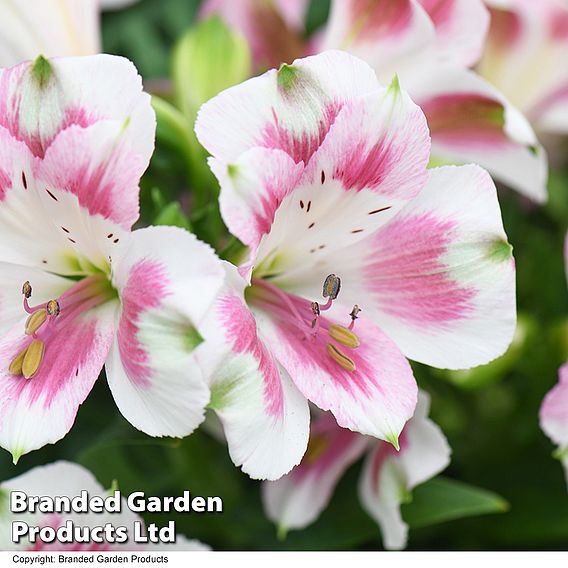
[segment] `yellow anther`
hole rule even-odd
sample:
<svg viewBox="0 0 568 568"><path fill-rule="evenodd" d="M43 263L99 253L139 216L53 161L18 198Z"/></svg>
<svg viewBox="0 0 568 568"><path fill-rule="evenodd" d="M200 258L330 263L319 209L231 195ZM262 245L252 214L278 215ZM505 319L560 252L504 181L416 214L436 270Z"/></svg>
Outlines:
<svg viewBox="0 0 568 568"><path fill-rule="evenodd" d="M308 446L304 458L308 463L312 463L316 461L326 452L330 444L329 439L321 435L316 434L310 436Z"/></svg>
<svg viewBox="0 0 568 568"><path fill-rule="evenodd" d="M341 285L341 279L334 274L329 274L326 278L323 285L323 298L331 297L332 301L336 299L339 293Z"/></svg>
<svg viewBox="0 0 568 568"><path fill-rule="evenodd" d="M334 361L338 363L341 367L348 371L353 372L357 369L354 361L346 355L338 348L332 344L327 344L326 347L328 353Z"/></svg>
<svg viewBox="0 0 568 568"><path fill-rule="evenodd" d="M11 375L21 376L23 373L22 369L25 356L27 351L27 347L18 353L12 361L9 366L9 371Z"/></svg>
<svg viewBox="0 0 568 568"><path fill-rule="evenodd" d="M340 325L336 324L329 325L328 335L339 343L349 348L356 348L360 346L360 341L357 335L348 329Z"/></svg>
<svg viewBox="0 0 568 568"><path fill-rule="evenodd" d="M60 306L57 300L51 300L47 302L46 311L47 309L47 314L51 316L58 316L60 313Z"/></svg>
<svg viewBox="0 0 568 568"><path fill-rule="evenodd" d="M32 289L31 285L29 281L27 281L23 284L22 289L22 294L23 294L25 298L29 299L31 297L32 293Z"/></svg>
<svg viewBox="0 0 568 568"><path fill-rule="evenodd" d="M26 335L33 335L43 324L47 318L47 311L44 309L39 309L29 316L26 322L25 327L25 331Z"/></svg>
<svg viewBox="0 0 568 568"><path fill-rule="evenodd" d="M23 360L22 367L22 374L26 379L30 379L36 374L40 367L43 359L45 348L44 342L38 339L34 339L28 347Z"/></svg>

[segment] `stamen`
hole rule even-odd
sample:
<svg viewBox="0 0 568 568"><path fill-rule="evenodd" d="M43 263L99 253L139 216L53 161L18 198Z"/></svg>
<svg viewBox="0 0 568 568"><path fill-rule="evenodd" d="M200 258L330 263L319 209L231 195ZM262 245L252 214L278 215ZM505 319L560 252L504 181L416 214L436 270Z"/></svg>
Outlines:
<svg viewBox="0 0 568 568"><path fill-rule="evenodd" d="M27 348L22 365L22 374L27 379L31 379L36 374L39 369L43 359L45 348L45 343L39 339L34 339Z"/></svg>
<svg viewBox="0 0 568 568"><path fill-rule="evenodd" d="M348 329L340 325L336 324L331 324L328 329L328 333L330 337L346 347L353 349L360 347L360 341L357 335Z"/></svg>
<svg viewBox="0 0 568 568"><path fill-rule="evenodd" d="M22 289L22 293L26 299L30 298L32 294L32 289L31 285L29 281L27 281L23 284Z"/></svg>
<svg viewBox="0 0 568 568"><path fill-rule="evenodd" d="M51 300L47 302L46 311L48 315L53 316L57 316L59 315L61 311L59 302L56 300Z"/></svg>
<svg viewBox="0 0 568 568"><path fill-rule="evenodd" d="M326 347L328 353L334 361L338 363L341 367L350 372L354 372L356 370L356 366L354 361L346 355L338 348L332 344L327 344Z"/></svg>
<svg viewBox="0 0 568 568"><path fill-rule="evenodd" d="M26 347L20 351L12 361L9 366L9 371L11 375L21 376L23 373L22 369L24 360L28 347Z"/></svg>
<svg viewBox="0 0 568 568"><path fill-rule="evenodd" d="M341 282L340 278L334 274L329 274L326 278L323 285L323 297L325 298L329 297L331 300L335 300L340 292Z"/></svg>
<svg viewBox="0 0 568 568"><path fill-rule="evenodd" d="M45 322L47 318L48 312L44 309L40 309L35 312L29 316L26 322L25 327L25 335L34 335L41 327Z"/></svg>

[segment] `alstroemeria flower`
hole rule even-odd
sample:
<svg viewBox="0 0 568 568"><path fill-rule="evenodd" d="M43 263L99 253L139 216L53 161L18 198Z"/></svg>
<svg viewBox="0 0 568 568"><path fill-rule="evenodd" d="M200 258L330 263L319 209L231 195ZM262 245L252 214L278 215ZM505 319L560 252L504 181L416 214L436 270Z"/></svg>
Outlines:
<svg viewBox="0 0 568 568"><path fill-rule="evenodd" d="M484 54L478 66L479 72L506 95L516 106L522 110L538 132L543 133L568 135L568 67L565 60L568 55L568 2L564 0L541 0L537 2L530 0L485 0L491 11L491 25Z"/></svg>
<svg viewBox="0 0 568 568"><path fill-rule="evenodd" d="M212 250L184 231L165 227L129 231L138 216L139 179L147 166L154 147L155 117L134 66L124 58L101 55L82 58L39 59L35 62L0 71L0 403L0 445L12 452L15 461L24 453L60 439L70 429L80 404L85 400L105 363L110 388L121 412L133 425L151 435L183 436L188 434L203 420L203 409L209 399L208 388L190 354L201 338L196 328L222 283L222 270Z"/></svg>
<svg viewBox="0 0 568 568"><path fill-rule="evenodd" d="M568 362L559 369L559 382L547 393L540 410L540 424L542 429L548 436L558 447L556 454L564 466L567 484L568 484ZM565 241L564 255L568 278L568 234Z"/></svg>
<svg viewBox="0 0 568 568"><path fill-rule="evenodd" d="M332 417L327 414L323 415L313 424L308 449L301 464L293 469L291 473L277 481L265 482L262 487L263 502L267 516L278 525L280 532L304 528L315 521L331 500L335 487L347 469L363 455L367 454L359 484L359 497L363 508L380 525L385 549L400 549L406 547L408 528L401 515L400 505L409 499L412 489L444 470L449 463L451 450L440 428L428 418L429 396L421 390L415 413L401 435L399 453L390 445L338 427Z"/></svg>
<svg viewBox="0 0 568 568"><path fill-rule="evenodd" d="M21 491L29 495L51 497L78 497L82 491L87 491L89 497L99 496L106 499L111 493L104 489L88 470L77 464L64 461L59 461L48 465L37 467L19 476L0 483L0 550L5 551L65 552L80 551L111 551L140 550L155 551L161 549L165 551L169 550L202 551L209 550L209 547L196 540L190 540L182 535L177 535L176 542L170 544L158 543L138 544L132 540L135 522L143 523L142 518L130 511L123 497L120 513L43 513L39 512L19 514L10 511L9 491ZM50 527L56 530L70 521L77 527L103 527L108 523L115 527L123 526L127 528L130 539L125 543L109 542L107 538L103 543L87 542L62 543L57 541L51 543L31 542L26 538L16 545L11 538L13 521L23 521L33 527ZM105 538L104 532L101 536Z"/></svg>
<svg viewBox="0 0 568 568"><path fill-rule="evenodd" d="M487 173L477 166L451 167L427 170L430 146L425 116L395 81L388 89L380 86L372 69L365 62L339 50L300 60L225 91L201 107L196 126L197 137L213 156L210 163L221 184L221 213L231 232L249 247L249 258L230 277L211 315L205 337L215 336L211 346L224 342L228 353L213 352L204 364L212 381L212 406L223 420L232 458L247 474L276 479L300 461L308 435L308 399L323 410L331 410L340 426L396 443L401 430L414 411L417 389L407 357L438 367L465 368L486 362L502 354L512 339L515 323L514 264L502 225L495 187Z"/></svg>
<svg viewBox="0 0 568 568"><path fill-rule="evenodd" d="M18 0L1 0L0 5L0 67L11 67L28 60L32 60L41 55L46 57L63 56L77 56L97 54L101 51L100 36L100 10L118 8L131 3L136 0L72 0L26 0L22 2Z"/></svg>
<svg viewBox="0 0 568 568"><path fill-rule="evenodd" d="M432 159L434 163L476 163L487 169L496 177L536 201L544 201L546 197L547 164L546 155L527 120L496 88L469 69L480 57L489 23L489 15L482 0L333 0L329 20L325 28L314 37L306 49L311 53L332 49L342 49L362 58L372 66L382 81L388 83L396 72L403 86L426 115L432 138ZM205 5L213 7L232 25L243 32L252 46L263 38L263 44L277 37L269 32L259 33L264 23L253 10L244 10L244 4L220 2L209 0ZM292 60L289 53L284 62ZM277 10L277 4L271 4L273 10Z"/></svg>

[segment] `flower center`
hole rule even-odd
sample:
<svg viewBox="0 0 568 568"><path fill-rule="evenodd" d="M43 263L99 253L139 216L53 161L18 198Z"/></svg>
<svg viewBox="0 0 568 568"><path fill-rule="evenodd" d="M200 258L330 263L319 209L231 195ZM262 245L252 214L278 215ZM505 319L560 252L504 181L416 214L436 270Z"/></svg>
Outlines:
<svg viewBox="0 0 568 568"><path fill-rule="evenodd" d="M92 275L79 281L67 290L57 299L52 299L42 304L30 307L29 300L32 295L32 287L29 281L25 282L22 288L23 300L23 308L28 315L24 328L26 338L23 346L11 362L9 366L9 373L29 379L37 375L49 346L50 339L62 330L70 322L74 320L82 314L104 303L113 297L114 291L105 275Z"/></svg>
<svg viewBox="0 0 568 568"><path fill-rule="evenodd" d="M325 333L326 349L328 356L344 369L351 372L356 371L356 364L351 356L351 350L358 348L361 344L359 338L354 331L355 322L361 310L356 304L350 313L350 323L346 326L331 322L321 314L331 309L341 289L341 279L334 274L329 274L323 284L322 297L328 300L322 304L316 301L311 302L283 291L263 278L253 278L252 287L247 290L247 297L251 303L267 310L274 316L294 325L304 341L314 341Z"/></svg>

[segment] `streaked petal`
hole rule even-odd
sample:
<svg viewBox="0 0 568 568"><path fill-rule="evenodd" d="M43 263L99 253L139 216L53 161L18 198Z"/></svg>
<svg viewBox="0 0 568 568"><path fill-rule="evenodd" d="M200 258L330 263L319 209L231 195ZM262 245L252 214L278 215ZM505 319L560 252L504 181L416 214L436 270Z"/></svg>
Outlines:
<svg viewBox="0 0 568 568"><path fill-rule="evenodd" d="M107 363L107 374L109 385L120 411L135 427L153 436L185 436L192 432L204 419L204 409L209 400L209 389L194 358L193 350L201 342L200 325L222 284L223 276L221 265L211 248L183 230L171 227L153 227L136 231L123 246L114 264L113 281L121 300L121 309L117 335Z"/></svg>
<svg viewBox="0 0 568 568"><path fill-rule="evenodd" d="M476 163L489 170L494 177L538 202L546 201L547 162L546 155L527 119L494 88L477 75L469 70L441 66L428 69L412 77L411 93L426 115L432 136L432 154L436 157L460 163Z"/></svg>
<svg viewBox="0 0 568 568"><path fill-rule="evenodd" d="M130 228L139 217L139 181L147 165L132 145L133 141L129 132L131 123L122 124L116 121L100 121L88 127L72 126L61 132L47 150L36 174L37 180L53 193L53 189L71 193L77 197L79 205L88 211L91 216L100 215L126 230Z"/></svg>
<svg viewBox="0 0 568 568"><path fill-rule="evenodd" d="M303 171L303 165L295 163L289 155L280 150L271 150L264 148L252 148L244 153L237 161L227 165L213 158L209 161L211 169L217 177L221 186L220 205L222 216L230 231L245 244L255 250L262 237L270 231L276 211L284 199L296 186L299 178Z"/></svg>
<svg viewBox="0 0 568 568"><path fill-rule="evenodd" d="M213 156L226 163L234 162L246 150L256 146L285 150L296 162L307 162L320 145L341 108L346 101L377 90L378 83L374 72L366 63L343 52L330 51L319 55L295 61L292 65L285 65L279 71L273 70L226 90L201 107L195 129L200 142ZM303 109L298 113L298 104Z"/></svg>
<svg viewBox="0 0 568 568"><path fill-rule="evenodd" d="M32 63L25 63L9 69L0 70L0 125L8 130L16 138L25 142L36 156L42 157L50 144L60 131L72 125L86 127L100 120L116 120L122 123L128 121L129 127L126 133L145 170L154 147L155 116L150 104L150 96L142 92L142 82L133 64L125 58L108 55L93 55L95 56L59 58L50 60L39 59Z"/></svg>
<svg viewBox="0 0 568 568"><path fill-rule="evenodd" d="M254 318L244 302L243 295L244 282L233 267L227 264L228 280L227 286L221 293L204 326L205 343L197 350L197 357L210 383L212 393L210 406L219 416L224 428L232 461L254 479L277 479L288 472L300 462L307 445L309 429L309 413L307 401L298 391L285 370L279 365L266 345L259 336Z"/></svg>

